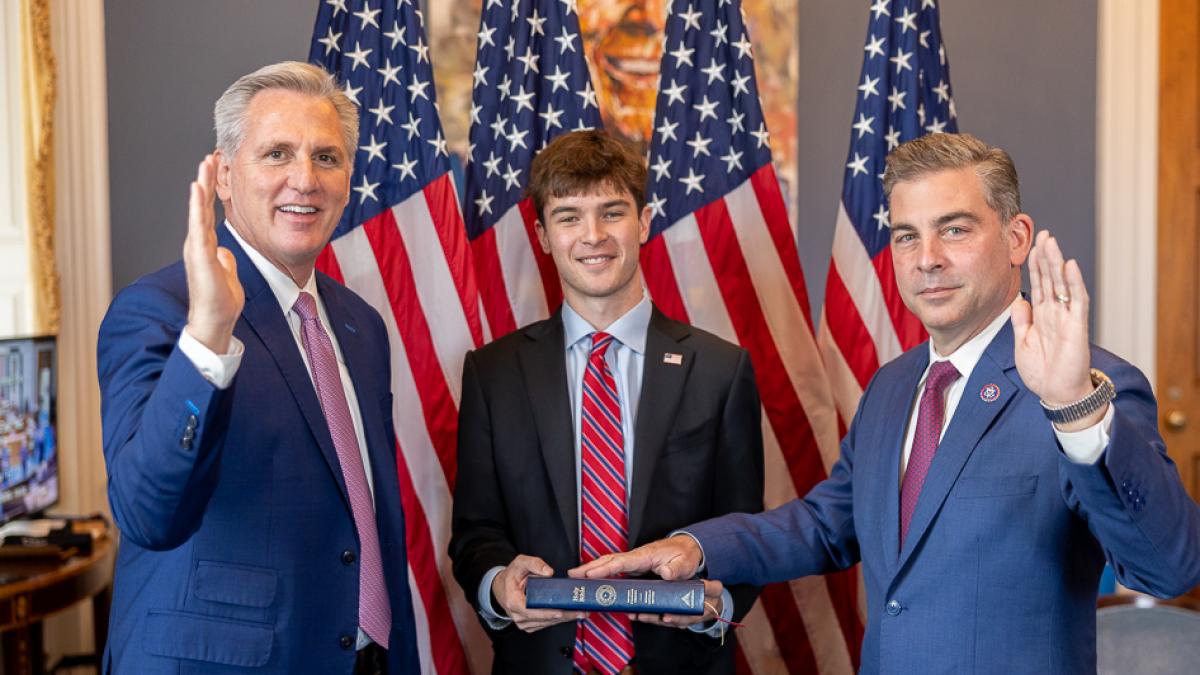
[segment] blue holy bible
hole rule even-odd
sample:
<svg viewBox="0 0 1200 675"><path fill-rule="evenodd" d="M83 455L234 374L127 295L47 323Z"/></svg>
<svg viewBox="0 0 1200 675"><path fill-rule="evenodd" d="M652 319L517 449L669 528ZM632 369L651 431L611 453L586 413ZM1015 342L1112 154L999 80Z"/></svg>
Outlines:
<svg viewBox="0 0 1200 675"><path fill-rule="evenodd" d="M675 581L637 579L578 579L555 577L528 577L526 584L526 606L530 608L543 608L588 611L699 615L704 613L704 586L701 580Z"/></svg>

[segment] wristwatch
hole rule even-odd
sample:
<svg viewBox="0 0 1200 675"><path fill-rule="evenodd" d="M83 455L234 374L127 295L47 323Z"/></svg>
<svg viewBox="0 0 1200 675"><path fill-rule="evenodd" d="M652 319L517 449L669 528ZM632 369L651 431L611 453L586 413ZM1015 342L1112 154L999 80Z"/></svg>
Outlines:
<svg viewBox="0 0 1200 675"><path fill-rule="evenodd" d="M1044 400L1040 401L1045 416L1052 422L1058 424L1070 423L1084 418L1101 409L1115 398L1116 394L1115 386L1109 377L1099 369L1091 368L1090 373L1091 380L1095 388L1090 394L1075 402L1060 406L1054 406L1047 404Z"/></svg>

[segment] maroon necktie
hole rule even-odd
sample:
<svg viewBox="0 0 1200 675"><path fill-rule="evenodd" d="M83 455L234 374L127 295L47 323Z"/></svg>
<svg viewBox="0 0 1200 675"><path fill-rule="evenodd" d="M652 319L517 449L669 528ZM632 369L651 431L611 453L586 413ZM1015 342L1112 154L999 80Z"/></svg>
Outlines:
<svg viewBox="0 0 1200 675"><path fill-rule="evenodd" d="M901 501L900 544L902 548L924 482L938 446L944 419L944 392L960 375L950 361L941 361L931 364L920 401L918 416L911 452L901 487Z"/></svg>
<svg viewBox="0 0 1200 675"><path fill-rule="evenodd" d="M605 360L605 354L615 338L602 332L592 334L592 349L583 379L581 402L581 562L586 563L608 553L627 551L628 547L625 466L621 413L614 375ZM578 624L573 663L577 672L588 673L590 666L604 675L614 675L622 670L633 657L631 622L627 614L595 612Z"/></svg>
<svg viewBox="0 0 1200 675"><path fill-rule="evenodd" d="M293 307L302 320L302 341L307 354L317 394L330 431L346 486L360 545L359 596L359 626L376 643L387 649L391 622L391 610L384 577L373 502L369 490L361 454L331 340L320 321L315 300L308 292L301 292Z"/></svg>

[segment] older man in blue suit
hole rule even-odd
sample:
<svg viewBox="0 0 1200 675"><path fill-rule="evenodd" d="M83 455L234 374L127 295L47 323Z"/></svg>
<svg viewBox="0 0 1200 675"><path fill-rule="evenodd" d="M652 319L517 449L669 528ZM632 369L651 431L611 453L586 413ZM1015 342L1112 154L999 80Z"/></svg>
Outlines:
<svg viewBox="0 0 1200 675"><path fill-rule="evenodd" d="M314 269L315 260L329 240L348 201L358 125L357 109L328 74L313 65L290 62L265 67L234 82L215 105L217 150L201 163L191 193L183 260L139 280L118 294L100 327L98 362L110 504L122 536L116 571L109 642L103 672L141 675L191 673L419 673L405 552L405 531L395 466L387 334L379 314L353 293ZM214 192L222 202L228 220L219 226L214 218Z"/></svg>
<svg viewBox="0 0 1200 675"><path fill-rule="evenodd" d="M1098 578L1106 559L1126 586L1160 596L1180 595L1200 582L1200 510L1187 494L1157 430L1156 403L1148 383L1138 369L1088 342L1088 296L1076 261L1065 261L1056 241L1043 230L1034 240L1032 219L1020 211L1017 175L1008 154L967 135L933 134L898 147L889 157L884 182L891 204L891 248L897 281L906 304L926 327L931 339L882 367L866 389L830 476L803 498L761 515L730 515L688 527L685 532L571 571L591 577L651 570L668 579L687 578L702 570L720 582L760 584L848 568L861 560L867 596L867 629L860 658L863 673L1080 673L1096 671L1095 612ZM1029 257L1030 299L1020 297L1021 267Z"/></svg>

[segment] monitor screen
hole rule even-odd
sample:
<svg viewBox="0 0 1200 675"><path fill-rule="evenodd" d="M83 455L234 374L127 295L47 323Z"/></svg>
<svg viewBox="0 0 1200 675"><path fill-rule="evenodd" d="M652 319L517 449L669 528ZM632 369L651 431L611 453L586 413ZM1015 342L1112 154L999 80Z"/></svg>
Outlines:
<svg viewBox="0 0 1200 675"><path fill-rule="evenodd" d="M0 522L42 511L58 500L56 410L57 360L54 337L0 338Z"/></svg>

